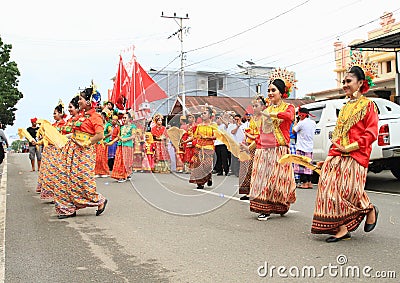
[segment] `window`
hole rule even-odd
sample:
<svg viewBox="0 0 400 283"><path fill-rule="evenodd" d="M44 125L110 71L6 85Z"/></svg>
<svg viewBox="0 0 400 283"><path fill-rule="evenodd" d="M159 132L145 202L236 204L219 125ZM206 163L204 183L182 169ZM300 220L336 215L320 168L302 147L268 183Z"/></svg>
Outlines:
<svg viewBox="0 0 400 283"><path fill-rule="evenodd" d="M261 84L257 84L256 87L256 92L257 94L261 94Z"/></svg>
<svg viewBox="0 0 400 283"><path fill-rule="evenodd" d="M391 65L391 61L387 61L386 64L387 69L386 67L387 73L390 73L392 70Z"/></svg>
<svg viewBox="0 0 400 283"><path fill-rule="evenodd" d="M224 90L224 79L223 77L219 77L218 80L218 90Z"/></svg>

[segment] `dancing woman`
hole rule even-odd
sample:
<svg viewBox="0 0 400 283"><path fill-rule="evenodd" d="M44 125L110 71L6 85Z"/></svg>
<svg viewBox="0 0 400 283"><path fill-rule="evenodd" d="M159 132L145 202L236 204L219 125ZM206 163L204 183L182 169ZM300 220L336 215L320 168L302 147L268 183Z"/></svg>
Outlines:
<svg viewBox="0 0 400 283"><path fill-rule="evenodd" d="M265 108L265 100L261 97L256 97L252 102L252 106L254 114L250 119L248 128L245 129L246 145L249 145L256 141L260 133L260 130L262 118L262 112ZM246 161L240 161L239 178L239 194L246 194L239 199L243 200L248 200L249 198L250 187L254 156L256 148L252 147L250 151L250 159Z"/></svg>
<svg viewBox="0 0 400 283"><path fill-rule="evenodd" d="M326 242L335 242L351 238L350 232L355 231L366 215L364 231L369 232L375 228L379 211L376 206L372 205L368 196L364 190L372 144L377 139L378 131L378 116L377 109L374 103L362 95L367 92L374 76L372 72L367 76L359 66L353 66L344 77L343 84L343 89L349 100L340 111L335 128L332 135L332 144L328 156L323 164L319 181L311 232L315 234L328 234L335 235L326 239Z"/></svg>
<svg viewBox="0 0 400 283"><path fill-rule="evenodd" d="M290 84L278 78L272 81L268 87L268 97L270 101L270 106L262 112L263 116L259 136L253 144L249 148L256 146L254 157L250 188L250 210L259 214L257 220L267 220L271 214L278 214L283 215L288 212L291 204L295 202L296 198L295 191L296 187L294 177L293 169L291 164L281 164L278 162L281 156L289 153L289 145L290 139L289 130L295 114L295 110L293 105L284 102L282 98L287 98L290 93Z"/></svg>
<svg viewBox="0 0 400 283"><path fill-rule="evenodd" d="M133 157L133 140L135 137L136 124L131 123L131 115L128 113L124 113L122 120L122 125L120 129L120 135L116 139L118 140L116 153L115 158L114 166L112 172L111 177L115 179L120 183L125 182L129 179L132 173ZM114 140L113 143L117 141Z"/></svg>
<svg viewBox="0 0 400 283"><path fill-rule="evenodd" d="M37 191L40 192L40 198L43 200L48 200L53 201L54 191L54 184L53 180L57 171L56 164L57 164L58 156L60 150L53 144L49 143L49 144L44 146L42 157L42 161L38 176L38 186ZM66 123L65 119L66 115L64 110L64 106L61 99L58 104L55 108L53 113L53 117L55 121L52 125L60 132L64 134L63 128Z"/></svg>
<svg viewBox="0 0 400 283"><path fill-rule="evenodd" d="M156 124L151 128L151 132L153 136L155 149L154 162L154 173L170 173L170 156L168 152L167 145L167 135L166 128L163 124L163 116L160 114L155 114L153 121Z"/></svg>
<svg viewBox="0 0 400 283"><path fill-rule="evenodd" d="M98 207L96 216L100 215L105 209L107 202L106 198L96 191L96 184L94 176L95 158L95 150L94 145L103 138L103 122L101 116L96 112L93 103L93 88L87 88L79 94L79 106L81 113L77 118L73 120L72 136L64 148L61 158L61 167L59 172L61 180L61 187L55 191L55 208L59 219L62 219L76 216L76 210L88 207Z"/></svg>
<svg viewBox="0 0 400 283"><path fill-rule="evenodd" d="M205 106L201 115L202 122L196 126L196 129L193 135L196 145L194 154L192 160L191 169L191 173L189 181L191 183L197 184L197 189L204 189L204 185L207 183L208 186L212 186L212 172L213 168L214 144L214 140L216 139L215 132L217 129L217 125L212 125L211 118L214 114L212 108L208 106Z"/></svg>

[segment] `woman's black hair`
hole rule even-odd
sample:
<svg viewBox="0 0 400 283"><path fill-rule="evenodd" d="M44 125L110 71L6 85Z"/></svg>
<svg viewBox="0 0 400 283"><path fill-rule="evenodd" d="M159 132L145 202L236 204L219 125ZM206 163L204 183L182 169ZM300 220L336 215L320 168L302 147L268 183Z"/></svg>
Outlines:
<svg viewBox="0 0 400 283"><path fill-rule="evenodd" d="M106 105L107 104L111 104L113 109L114 107L114 103L111 101L107 101Z"/></svg>
<svg viewBox="0 0 400 283"><path fill-rule="evenodd" d="M93 93L93 88L89 87L91 88L87 88L80 93L81 96L87 101L91 101Z"/></svg>
<svg viewBox="0 0 400 283"><path fill-rule="evenodd" d="M276 79L269 84L272 84L277 87L277 88L281 94L284 94L285 93L285 89L286 87L284 81L281 79Z"/></svg>
<svg viewBox="0 0 400 283"><path fill-rule="evenodd" d="M352 66L350 70L347 72L350 73L356 76L358 80L365 80L366 78L365 79L365 74L361 67L357 66Z"/></svg>
<svg viewBox="0 0 400 283"><path fill-rule="evenodd" d="M213 109L209 106L205 106L205 109L209 114L211 116L215 115L214 114Z"/></svg>
<svg viewBox="0 0 400 283"><path fill-rule="evenodd" d="M257 100L255 101L260 100L264 106L266 106L266 102L263 96L261 96L261 95L257 97L256 99Z"/></svg>
<svg viewBox="0 0 400 283"><path fill-rule="evenodd" d="M66 114L64 112L64 108L62 104L60 104L56 106L55 109L57 112L63 115Z"/></svg>
<svg viewBox="0 0 400 283"><path fill-rule="evenodd" d="M78 104L79 100L79 96L75 96L70 102L70 104L71 104L75 107L73 108L79 109L79 102Z"/></svg>

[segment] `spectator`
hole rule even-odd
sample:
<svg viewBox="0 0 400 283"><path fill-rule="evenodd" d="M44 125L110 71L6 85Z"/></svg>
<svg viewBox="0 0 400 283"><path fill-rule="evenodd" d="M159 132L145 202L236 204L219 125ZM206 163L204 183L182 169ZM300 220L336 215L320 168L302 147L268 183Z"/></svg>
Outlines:
<svg viewBox="0 0 400 283"><path fill-rule="evenodd" d="M1 123L0 124L0 163L1 165L5 157L4 146L3 148L3 143L5 143L7 147L9 147L7 139L3 130L3 127Z"/></svg>
<svg viewBox="0 0 400 283"><path fill-rule="evenodd" d="M294 121L291 125L290 130L290 143L289 147L290 151L290 154L296 154L296 147L297 133L293 131L293 127L295 123ZM295 172L295 178L296 184L300 183L300 175ZM299 117L296 117L296 121L298 122L299 121ZM295 165L296 164L293 164L293 169Z"/></svg>
<svg viewBox="0 0 400 283"><path fill-rule="evenodd" d="M38 170L40 169L41 161L41 147L36 144L37 140L37 139L36 135L39 128L37 125L37 118L32 118L30 119L31 123L31 127L28 127L27 130L34 140L31 142L29 142L29 158L31 162L31 171L35 171L35 159L37 159L37 164Z"/></svg>
<svg viewBox="0 0 400 283"><path fill-rule="evenodd" d="M242 122L242 118L240 114L236 114L234 117L235 122L235 126L230 132L235 140L238 144L242 144L245 140L245 131L246 127L244 126ZM239 177L239 172L240 166L239 159L233 155L231 155L231 163L232 173L237 177Z"/></svg>
<svg viewBox="0 0 400 283"><path fill-rule="evenodd" d="M296 154L299 155L308 157L312 159L313 157L313 141L316 125L315 121L311 120L309 117L309 110L305 108L299 108L298 114L300 121L293 126L293 131L297 133ZM299 174L301 183L300 187L305 189L309 188L313 188L311 181L312 170L300 165L295 164L294 169L295 173Z"/></svg>
<svg viewBox="0 0 400 283"><path fill-rule="evenodd" d="M223 175L224 171L227 176L229 172L228 153L228 150L226 145L220 141L216 140L214 141L216 157L216 162L214 167L214 171L218 176ZM216 122L218 126L218 129L221 130L226 131L228 123L227 123L220 114L216 118Z"/></svg>

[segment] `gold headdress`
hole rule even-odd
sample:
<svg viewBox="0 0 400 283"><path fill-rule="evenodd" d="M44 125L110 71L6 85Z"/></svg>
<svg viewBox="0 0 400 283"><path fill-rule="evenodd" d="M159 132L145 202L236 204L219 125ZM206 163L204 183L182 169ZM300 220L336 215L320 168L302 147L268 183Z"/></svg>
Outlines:
<svg viewBox="0 0 400 283"><path fill-rule="evenodd" d="M375 85L372 80L379 76L378 75L378 64L375 62L370 62L367 57L366 59L363 55L361 51L355 50L357 51L351 51L350 56L350 61L347 67L348 67L348 72L353 66L357 66L361 68L364 72L366 80L365 80L367 85L365 86L364 87L364 91L361 91L364 93L368 91L369 87L375 86Z"/></svg>
<svg viewBox="0 0 400 283"><path fill-rule="evenodd" d="M163 119L163 115L159 113L156 113L153 117L153 122L156 123L158 119Z"/></svg>
<svg viewBox="0 0 400 283"><path fill-rule="evenodd" d="M269 76L270 82L272 82L276 79L281 79L285 84L285 93L281 96L284 98L288 98L290 95L293 89L297 89L296 84L297 80L295 78L295 73L289 71L285 69L277 68L272 71Z"/></svg>
<svg viewBox="0 0 400 283"><path fill-rule="evenodd" d="M64 104L60 98L58 102L58 103L55 108L62 114L64 115L65 113Z"/></svg>

